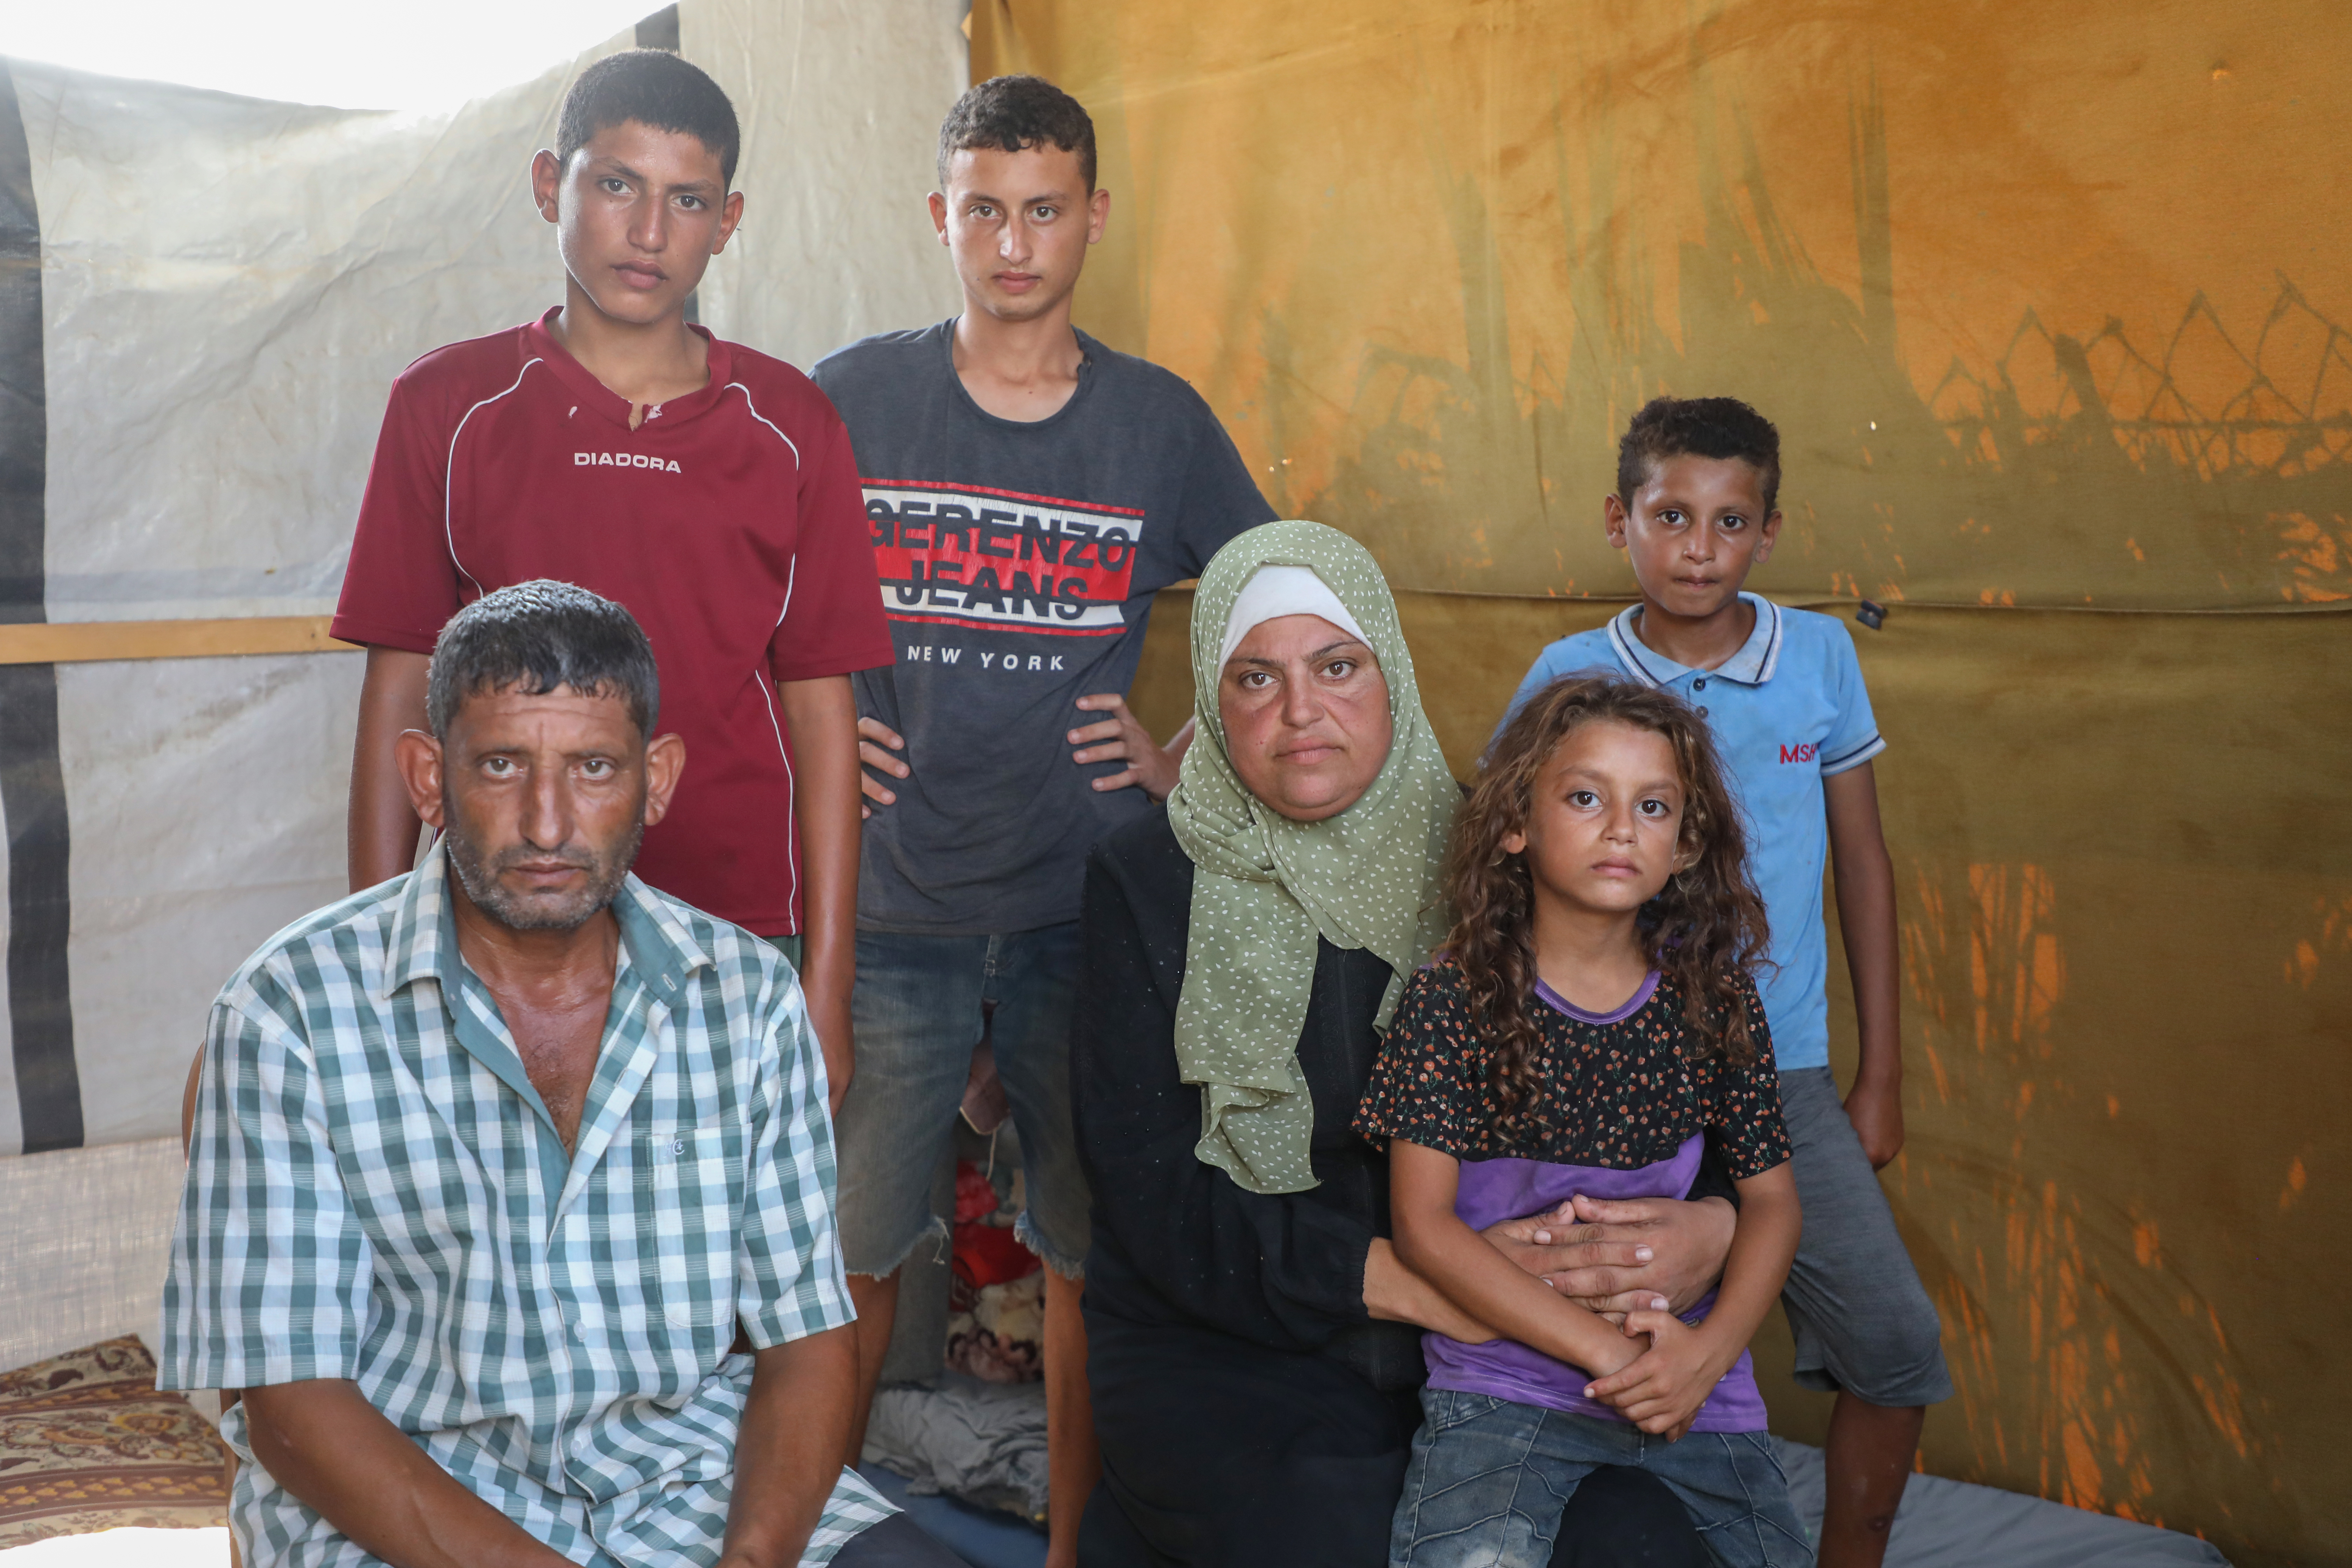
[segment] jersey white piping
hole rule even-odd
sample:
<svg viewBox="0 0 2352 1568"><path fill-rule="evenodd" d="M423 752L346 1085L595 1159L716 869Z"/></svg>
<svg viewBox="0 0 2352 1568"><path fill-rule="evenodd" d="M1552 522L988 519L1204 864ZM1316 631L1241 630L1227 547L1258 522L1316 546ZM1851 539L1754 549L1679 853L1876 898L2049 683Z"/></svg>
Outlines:
<svg viewBox="0 0 2352 1568"><path fill-rule="evenodd" d="M768 710L786 772L788 798L796 799L796 782L789 752L775 709L774 683L764 668L760 672L760 687ZM798 447L782 429L759 412L749 388L740 382L728 384L728 389L740 393L751 416L776 434L793 454L797 470L802 460ZM798 835L795 824L786 822L789 880L788 907L798 899ZM787 614L796 578L797 554L795 551L788 572L786 591L776 624L779 630Z"/></svg>
<svg viewBox="0 0 2352 1568"><path fill-rule="evenodd" d="M787 798L796 804L796 784L790 755L775 709L774 685L764 665L759 673L759 684L769 712L787 775ZM787 837L788 863L788 910L798 897L798 837L795 823L788 818L784 827ZM786 594L775 626L780 629L787 614L796 577L797 554L795 551L788 570Z"/></svg>
<svg viewBox="0 0 2352 1568"><path fill-rule="evenodd" d="M519 387L531 367L543 362L535 355L522 366L514 383L499 394L479 401L469 408L453 431L449 447L448 466L444 478L445 500L445 537L453 564L472 586L478 598L485 594L481 584L464 566L455 549L452 519L455 460L458 440L466 425L478 410L511 394Z"/></svg>
<svg viewBox="0 0 2352 1568"><path fill-rule="evenodd" d="M739 382L728 384L727 390L740 392L745 398L748 409L755 419L766 426L784 442L794 457L796 470L800 465L801 456L796 444L779 427L761 415L747 386Z"/></svg>

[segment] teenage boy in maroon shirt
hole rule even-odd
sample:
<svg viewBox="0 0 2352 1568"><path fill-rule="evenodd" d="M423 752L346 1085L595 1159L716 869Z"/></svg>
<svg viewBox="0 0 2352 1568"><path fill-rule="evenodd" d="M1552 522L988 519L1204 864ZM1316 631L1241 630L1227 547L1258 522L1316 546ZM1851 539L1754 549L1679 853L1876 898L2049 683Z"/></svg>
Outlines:
<svg viewBox="0 0 2352 1568"><path fill-rule="evenodd" d="M740 137L730 103L706 74L674 55L644 49L609 57L584 71L562 104L556 149L535 154L531 184L567 271L565 302L538 321L434 352L395 382L362 505L333 635L369 647L351 788L348 861L355 891L409 869L419 828L394 759L397 736L424 727L426 671L435 638L451 613L489 590L539 577L572 582L626 605L650 636L663 679L663 716L685 741L689 764L668 819L646 835L636 869L653 886L778 942L799 963L836 1107L853 1070L850 1024L860 805L853 672L892 662L856 465L844 426L824 396L799 371L688 324L687 300L740 220L743 197L730 189ZM570 854L572 824L550 818L541 849L556 860Z"/></svg>

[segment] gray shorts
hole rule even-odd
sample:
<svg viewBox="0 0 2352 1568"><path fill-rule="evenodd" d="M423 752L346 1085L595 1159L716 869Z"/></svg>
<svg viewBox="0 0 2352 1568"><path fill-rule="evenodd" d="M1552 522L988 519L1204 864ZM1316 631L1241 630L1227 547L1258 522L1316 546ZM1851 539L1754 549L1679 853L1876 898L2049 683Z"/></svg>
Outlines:
<svg viewBox="0 0 2352 1568"><path fill-rule="evenodd" d="M1793 1172L1802 1209L1802 1237L1781 1299L1795 1343L1794 1377L1808 1388L1847 1393L1873 1405L1905 1408L1939 1403L1954 1393L1941 1352L1939 1317L1909 1258L1881 1187L1841 1102L1830 1068L1781 1071L1779 1078L1784 1119L1794 1149Z"/></svg>

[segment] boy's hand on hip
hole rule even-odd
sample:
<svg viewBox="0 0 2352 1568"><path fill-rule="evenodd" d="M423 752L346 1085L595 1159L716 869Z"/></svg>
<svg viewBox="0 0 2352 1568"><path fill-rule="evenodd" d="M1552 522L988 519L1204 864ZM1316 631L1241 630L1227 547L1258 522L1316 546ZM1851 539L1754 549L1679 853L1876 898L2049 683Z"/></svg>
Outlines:
<svg viewBox="0 0 2352 1568"><path fill-rule="evenodd" d="M1110 718L1067 731L1068 742L1076 748L1073 760L1081 765L1123 760L1129 764L1123 772L1093 779L1091 787L1099 792L1139 785L1154 803L1165 800L1176 783L1179 761L1161 748L1132 715L1124 698L1112 692L1078 697L1075 705L1083 711L1109 713Z"/></svg>
<svg viewBox="0 0 2352 1568"><path fill-rule="evenodd" d="M1843 1103L1873 1170L1882 1169L1900 1154L1906 1139L1899 1080L1889 1084L1885 1079L1863 1077L1858 1079Z"/></svg>
<svg viewBox="0 0 2352 1568"><path fill-rule="evenodd" d="M1585 1390L1587 1396L1606 1404L1646 1433L1676 1440L1685 1433L1705 1400L1738 1357L1738 1346L1732 1347L1727 1360L1713 1337L1683 1322L1668 1311L1641 1309L1627 1315L1622 1331L1632 1339L1648 1337L1649 1348L1621 1371L1597 1379Z"/></svg>
<svg viewBox="0 0 2352 1568"><path fill-rule="evenodd" d="M898 797L869 768L901 780L910 775L909 764L891 752L904 751L904 738L875 719L861 717L857 722L861 792L861 819L870 817L875 805L893 805Z"/></svg>

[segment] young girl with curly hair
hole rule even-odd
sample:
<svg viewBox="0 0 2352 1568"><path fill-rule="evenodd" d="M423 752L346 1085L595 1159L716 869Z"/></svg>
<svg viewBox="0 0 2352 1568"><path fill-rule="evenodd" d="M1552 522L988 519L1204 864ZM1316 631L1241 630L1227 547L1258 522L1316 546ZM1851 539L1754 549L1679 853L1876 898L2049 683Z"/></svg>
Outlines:
<svg viewBox="0 0 2352 1568"><path fill-rule="evenodd" d="M1781 1287L1798 1240L1799 1211L1767 1025L1751 971L1767 947L1764 908L1748 876L1743 826L1701 718L1676 697L1627 682L1570 679L1528 701L1497 740L1456 824L1446 876L1455 918L1444 953L1405 990L1356 1122L1360 1132L1390 1144L1395 1250L1494 1336L1480 1342L1425 1334L1430 1379L1391 1543L1396 1567L1545 1564L1566 1500L1595 1466L1649 1468L1681 1497L1717 1559L1735 1567L1812 1562L1770 1443L1746 1345ZM1677 1318L1662 1298L1616 1321L1568 1300L1517 1268L1477 1233L1500 1221L1541 1213L1579 1194L1611 1199L1684 1196L1711 1140L1737 1181L1741 1215L1718 1291Z"/></svg>

